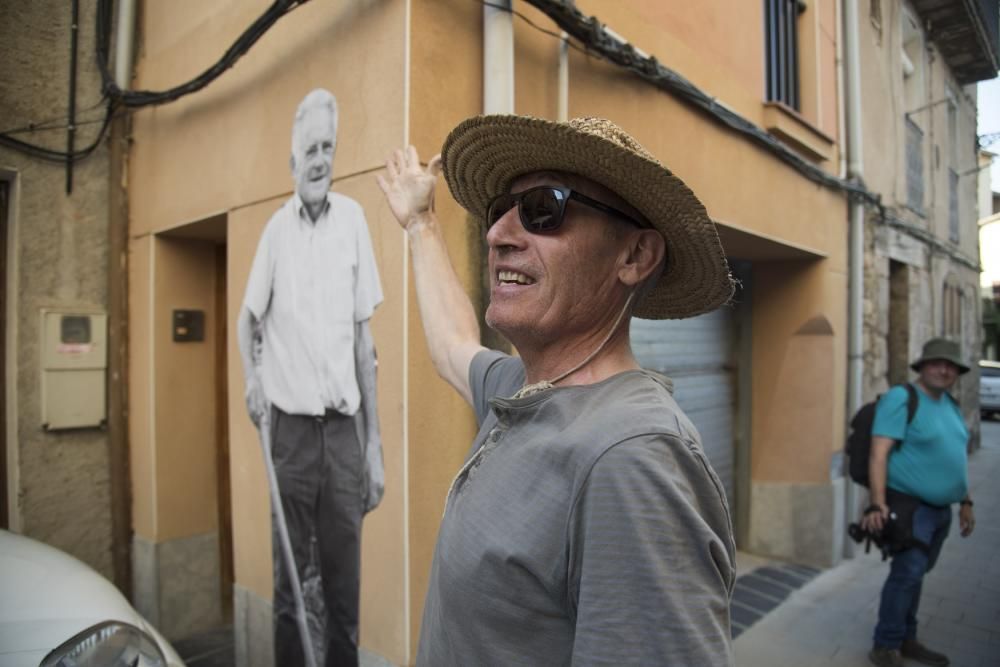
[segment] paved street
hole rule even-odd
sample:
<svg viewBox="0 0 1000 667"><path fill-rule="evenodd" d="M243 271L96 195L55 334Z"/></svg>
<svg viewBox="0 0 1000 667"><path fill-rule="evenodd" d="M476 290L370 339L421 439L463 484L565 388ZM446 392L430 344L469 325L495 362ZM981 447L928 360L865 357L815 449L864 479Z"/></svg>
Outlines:
<svg viewBox="0 0 1000 667"><path fill-rule="evenodd" d="M995 667L1000 665L1000 523L996 522L1000 501L1000 422L983 422L983 447L970 458L971 495L975 502L977 524L974 534L965 540L958 535L957 515L936 567L925 580L919 619L919 638L930 647L950 655L952 667ZM873 551L822 573L788 597L786 601L741 634L735 641L737 667L773 667L786 665L828 667L866 666L881 588L889 566Z"/></svg>

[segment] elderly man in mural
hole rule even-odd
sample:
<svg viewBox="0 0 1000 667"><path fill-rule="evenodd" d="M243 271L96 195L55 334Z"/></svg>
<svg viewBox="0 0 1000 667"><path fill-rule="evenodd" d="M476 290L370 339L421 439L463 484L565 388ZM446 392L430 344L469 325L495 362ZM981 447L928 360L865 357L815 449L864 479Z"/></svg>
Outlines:
<svg viewBox="0 0 1000 667"><path fill-rule="evenodd" d="M882 533L893 553L890 571L882 590L870 661L880 667L902 667L905 657L931 666L944 667L950 663L948 657L924 646L917 638L917 617L924 575L933 568L952 523L952 504L959 503L959 529L963 538L972 534L975 524L973 502L968 493L967 455L968 431L959 407L948 392L969 368L961 358L958 343L937 337L926 342L921 355L910 367L920 375L912 385L916 400L915 409L910 412L907 386L897 385L881 397L876 407L869 462L870 505L865 511L861 526L871 533Z"/></svg>
<svg viewBox="0 0 1000 667"><path fill-rule="evenodd" d="M385 485L376 405L374 348L368 320L383 297L365 217L359 203L330 190L338 120L336 100L330 92L319 89L307 94L296 111L292 134L291 168L296 192L270 219L261 237L249 278L238 324L239 344L245 373L247 408L256 426L269 421L271 453L299 579L305 581L305 570L316 552L325 614L326 638L319 644L327 665L356 665L360 569L360 535L363 515L379 504ZM276 664L286 667L304 664L303 648L297 626L294 593L279 548L275 547L274 611Z"/></svg>
<svg viewBox="0 0 1000 667"><path fill-rule="evenodd" d="M432 667L512 664L731 665L729 602L736 570L729 508L721 485L704 456L698 433L673 399L670 379L641 369L632 354L628 336L630 316L679 319L712 310L731 298L732 282L714 224L692 192L621 129L603 119L578 119L565 124L515 116L486 116L467 120L450 133L441 155L422 168L414 148L394 152L378 181L409 239L421 317L435 368L473 407L481 427L469 455L448 492L424 609L417 664ZM485 321L515 344L519 358L481 347L476 314L450 262L433 204L436 176L442 167L453 197L482 224L489 250L490 301Z"/></svg>

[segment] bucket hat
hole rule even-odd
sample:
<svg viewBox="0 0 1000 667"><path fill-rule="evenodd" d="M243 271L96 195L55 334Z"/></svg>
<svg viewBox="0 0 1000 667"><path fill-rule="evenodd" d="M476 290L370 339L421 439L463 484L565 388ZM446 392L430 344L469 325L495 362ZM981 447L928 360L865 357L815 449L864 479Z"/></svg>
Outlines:
<svg viewBox="0 0 1000 667"><path fill-rule="evenodd" d="M911 364L911 368L915 371L919 372L920 368L925 362L933 360L946 360L958 367L960 374L964 374L970 371L970 367L965 364L961 359L960 354L960 349L958 343L944 338L934 338L929 340L924 344L921 356Z"/></svg>
<svg viewBox="0 0 1000 667"><path fill-rule="evenodd" d="M450 132L442 149L443 172L454 199L477 219L484 221L490 201L498 195L508 192L513 179L528 173L552 170L580 175L606 187L637 209L666 240L666 266L658 282L635 307L634 316L650 319L679 319L707 312L727 302L733 294L733 282L714 222L693 192L634 139L611 121L599 118L577 118L564 123L517 115L486 115L467 119Z"/></svg>

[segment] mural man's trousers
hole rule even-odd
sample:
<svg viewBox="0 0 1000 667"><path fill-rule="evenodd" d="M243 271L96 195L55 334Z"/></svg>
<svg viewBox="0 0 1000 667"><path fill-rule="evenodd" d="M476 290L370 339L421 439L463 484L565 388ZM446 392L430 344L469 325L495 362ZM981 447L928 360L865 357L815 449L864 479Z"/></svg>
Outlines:
<svg viewBox="0 0 1000 667"><path fill-rule="evenodd" d="M318 660L329 667L356 667L358 663L358 618L360 578L360 543L363 506L361 494L364 465L353 418L330 410L323 417L290 415L271 407L272 456L299 578L306 591L306 607L311 611L325 607L325 619L311 619L310 629L325 625L325 641L313 640ZM294 597L277 536L273 534L275 664L284 667L304 665L304 657L296 617ZM316 574L308 567L315 537L320 589L311 586L308 576Z"/></svg>

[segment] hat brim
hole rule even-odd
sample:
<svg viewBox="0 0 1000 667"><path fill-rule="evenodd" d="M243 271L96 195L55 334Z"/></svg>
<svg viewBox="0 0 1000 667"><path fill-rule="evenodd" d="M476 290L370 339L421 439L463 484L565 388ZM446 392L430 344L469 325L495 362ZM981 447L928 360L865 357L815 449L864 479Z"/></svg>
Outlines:
<svg viewBox="0 0 1000 667"><path fill-rule="evenodd" d="M920 367L926 362L934 360L942 360L950 362L959 369L959 374L962 375L968 373L971 369L970 367L951 358L947 357L941 357L933 356L931 357L921 358L911 364L910 367L915 372L920 372Z"/></svg>
<svg viewBox="0 0 1000 667"><path fill-rule="evenodd" d="M682 181L656 161L596 135L579 130L568 124L521 116L495 115L470 118L451 131L441 151L445 178L456 201L479 220L484 220L490 200L508 190L512 181L523 174L549 170L577 174L609 188L640 212L666 240L667 258L665 269L656 286L636 305L634 316L651 319L678 319L706 313L727 302L733 294L733 283L715 225L698 199Z"/></svg>

